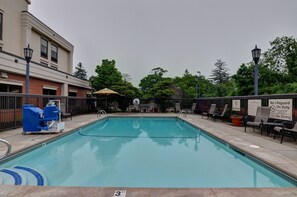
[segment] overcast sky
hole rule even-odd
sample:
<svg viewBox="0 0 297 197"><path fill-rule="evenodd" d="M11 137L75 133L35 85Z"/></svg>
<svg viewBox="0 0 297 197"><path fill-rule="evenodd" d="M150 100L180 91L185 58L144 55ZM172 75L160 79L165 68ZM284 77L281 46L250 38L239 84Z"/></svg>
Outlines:
<svg viewBox="0 0 297 197"><path fill-rule="evenodd" d="M231 74L235 73L241 64L252 61L251 51L256 45L264 51L270 47L269 42L280 36L292 36L297 38L297 0L83 0L31 0L32 3L29 7L29 11L47 25L74 45L74 68L80 61L87 71L88 77L94 74L95 66L101 63L102 59L116 59L116 65L120 72L129 74L133 78L131 82L135 85L154 68L159 66L169 71L165 76L182 76L186 68L190 73L195 74L199 71L208 78L214 68L214 64L218 58L226 62Z"/></svg>

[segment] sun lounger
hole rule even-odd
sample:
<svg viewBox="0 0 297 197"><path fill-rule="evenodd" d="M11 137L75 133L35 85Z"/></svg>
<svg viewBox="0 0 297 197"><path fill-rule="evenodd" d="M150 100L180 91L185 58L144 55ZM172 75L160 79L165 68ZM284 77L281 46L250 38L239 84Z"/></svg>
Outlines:
<svg viewBox="0 0 297 197"><path fill-rule="evenodd" d="M295 134L296 136L297 134L297 123L295 123L293 127L290 127L288 126L293 124L290 122L284 122L283 121L282 126L277 126L273 128L274 132L275 132L274 134L274 138L277 133L281 135L281 141L280 143L284 142L283 141L284 136L294 137L293 138L295 142L296 140Z"/></svg>
<svg viewBox="0 0 297 197"><path fill-rule="evenodd" d="M256 130L253 128L257 127L261 128L261 135L263 130L263 129L266 124L267 123L269 118L270 112L271 107L267 107L259 106L257 109L256 115L254 121L248 121L246 116L245 121L245 130L244 130L246 133L246 127L248 126L252 126L254 131Z"/></svg>
<svg viewBox="0 0 297 197"><path fill-rule="evenodd" d="M225 104L223 111L220 113L214 113L213 115L213 119L215 122L215 119L219 118L223 118L227 110L228 106L228 104Z"/></svg>
<svg viewBox="0 0 297 197"><path fill-rule="evenodd" d="M207 116L208 120L210 116L211 118L215 112L216 106L216 104L211 104L211 106L208 112L203 112L202 115L202 119L203 117L203 116Z"/></svg>

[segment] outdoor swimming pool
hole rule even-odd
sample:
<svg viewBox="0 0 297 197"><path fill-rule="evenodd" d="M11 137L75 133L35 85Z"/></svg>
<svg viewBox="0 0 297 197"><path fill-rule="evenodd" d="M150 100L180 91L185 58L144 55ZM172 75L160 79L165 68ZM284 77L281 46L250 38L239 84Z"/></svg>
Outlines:
<svg viewBox="0 0 297 197"><path fill-rule="evenodd" d="M196 188L235 188L242 187L246 188L261 187L296 187L296 181L282 174L248 158L243 154L218 141L178 118L119 118L115 117L101 120L64 137L35 149L0 165L0 169L15 169L16 165L19 172L22 168L34 170L38 183L51 186L77 186L100 187L141 187ZM4 177L0 182L8 184L14 182ZM17 178L22 179L25 175Z"/></svg>

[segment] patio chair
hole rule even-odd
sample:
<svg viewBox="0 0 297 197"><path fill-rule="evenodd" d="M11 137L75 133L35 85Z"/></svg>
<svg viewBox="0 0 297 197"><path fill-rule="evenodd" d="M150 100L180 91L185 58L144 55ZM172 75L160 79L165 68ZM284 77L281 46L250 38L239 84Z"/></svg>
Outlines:
<svg viewBox="0 0 297 197"><path fill-rule="evenodd" d="M282 126L276 126L273 128L274 132L274 140L276 135L276 134L280 134L281 136L281 141L280 143L284 142L283 141L284 136L293 137L294 141L296 141L295 135L297 135L297 124L296 122L292 128L292 124L293 126L292 122L288 122L286 121L282 123Z"/></svg>
<svg viewBox="0 0 297 197"><path fill-rule="evenodd" d="M216 104L211 104L211 106L208 112L203 112L202 115L202 119L203 117L203 116L207 116L208 120L210 116L212 117L215 112L216 106Z"/></svg>
<svg viewBox="0 0 297 197"><path fill-rule="evenodd" d="M223 118L227 110L228 106L228 104L225 104L223 111L219 114L220 113L214 113L213 115L213 119L215 122L215 119L219 118Z"/></svg>
<svg viewBox="0 0 297 197"><path fill-rule="evenodd" d="M257 127L261 128L261 135L263 130L263 129L266 124L267 123L269 118L270 112L271 107L267 107L259 106L257 109L256 115L254 121L248 121L248 116L245 117L245 130L244 130L246 133L246 127L248 126L252 126L254 131L255 131L255 127Z"/></svg>
<svg viewBox="0 0 297 197"><path fill-rule="evenodd" d="M67 114L66 109L65 103L60 103L61 117L62 121L63 119L66 120L69 116L71 119L72 121L72 114L73 113L69 112Z"/></svg>
<svg viewBox="0 0 297 197"><path fill-rule="evenodd" d="M197 103L193 103L191 109L188 110L189 113L194 113L195 109L196 109Z"/></svg>
<svg viewBox="0 0 297 197"><path fill-rule="evenodd" d="M148 112L154 112L155 107L155 103L153 102L152 101L149 105Z"/></svg>

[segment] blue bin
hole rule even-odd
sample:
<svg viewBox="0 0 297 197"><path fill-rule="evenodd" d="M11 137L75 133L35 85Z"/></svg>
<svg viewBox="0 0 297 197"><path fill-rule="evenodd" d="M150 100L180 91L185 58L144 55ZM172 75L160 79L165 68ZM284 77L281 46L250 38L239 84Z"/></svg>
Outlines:
<svg viewBox="0 0 297 197"><path fill-rule="evenodd" d="M23 107L23 131L26 132L37 132L41 131L40 127L43 123L43 110L37 107L33 107L35 106L31 104L24 104Z"/></svg>

